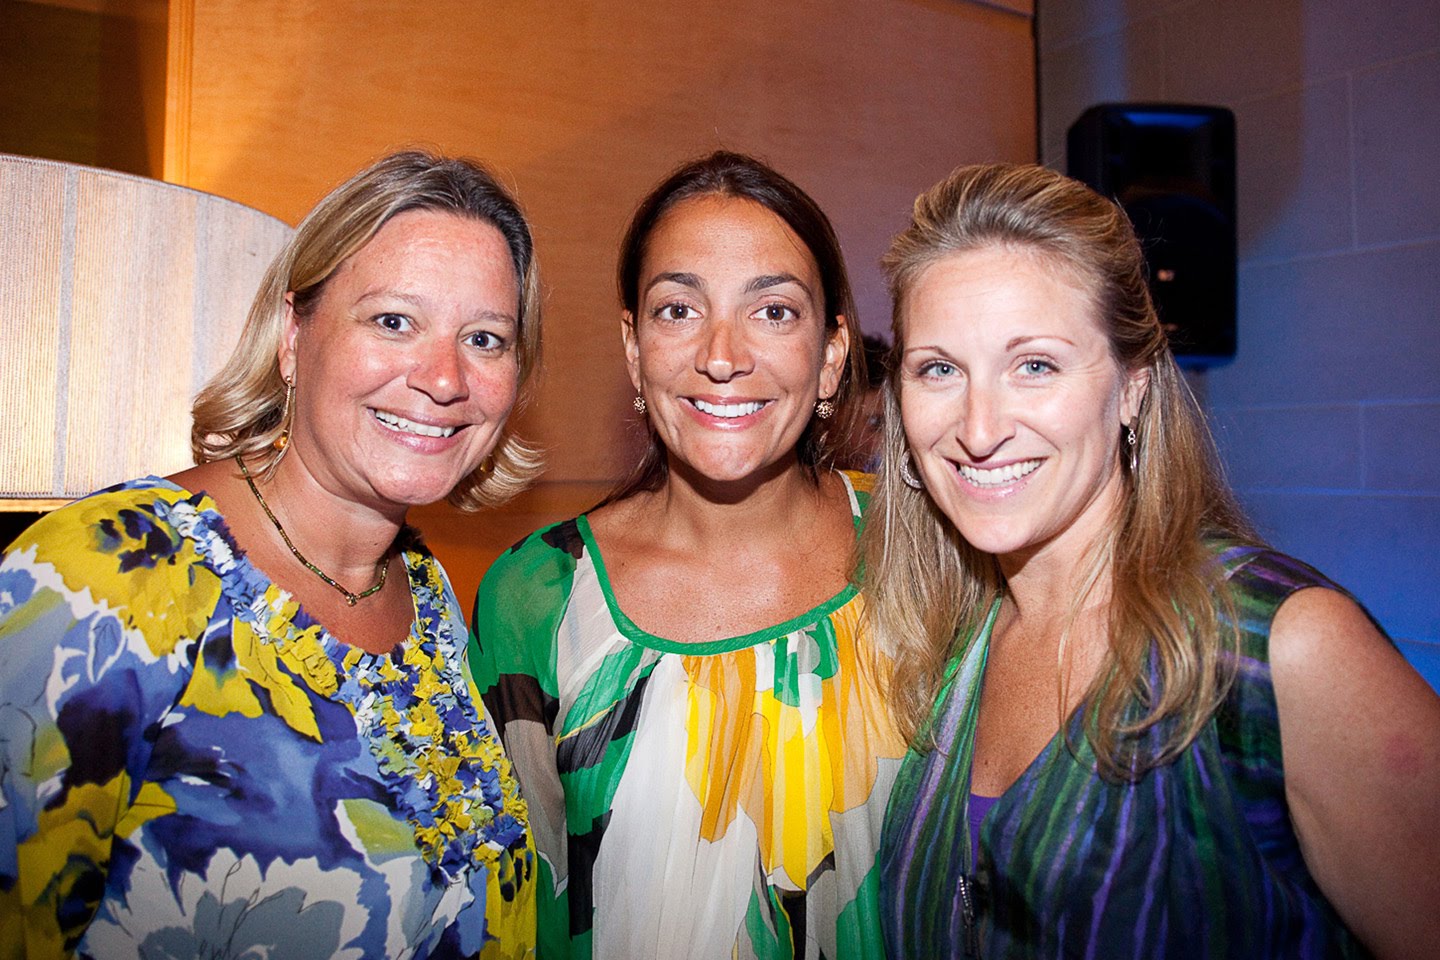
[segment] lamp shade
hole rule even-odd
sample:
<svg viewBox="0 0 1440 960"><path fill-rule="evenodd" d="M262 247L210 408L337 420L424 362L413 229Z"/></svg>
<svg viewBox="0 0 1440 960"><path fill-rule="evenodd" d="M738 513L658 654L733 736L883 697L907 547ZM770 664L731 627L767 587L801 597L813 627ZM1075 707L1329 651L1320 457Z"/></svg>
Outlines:
<svg viewBox="0 0 1440 960"><path fill-rule="evenodd" d="M134 476L170 473L193 464L189 443L192 399L230 355L265 269L293 231L283 221L223 198L139 177L64 163L0 154L0 500L8 509L40 510Z"/></svg>

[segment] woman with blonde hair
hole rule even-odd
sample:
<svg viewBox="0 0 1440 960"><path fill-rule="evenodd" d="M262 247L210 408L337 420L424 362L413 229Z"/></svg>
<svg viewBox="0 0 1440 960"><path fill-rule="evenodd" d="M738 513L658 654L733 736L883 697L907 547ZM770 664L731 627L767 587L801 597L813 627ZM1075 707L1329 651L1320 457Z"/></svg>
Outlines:
<svg viewBox="0 0 1440 960"><path fill-rule="evenodd" d="M513 773L467 674L465 624L444 572L405 520L409 507L446 498L468 508L501 502L536 474L539 459L505 424L540 357L538 280L530 229L512 196L478 163L415 152L387 156L335 189L306 218L266 274L236 352L195 403L195 469L122 483L53 512L19 537L0 563L0 719L0 955L13 956L525 957L534 953L535 850Z"/></svg>
<svg viewBox="0 0 1440 960"><path fill-rule="evenodd" d="M1223 482L1201 415L1168 349L1145 285L1143 256L1123 212L1082 185L1038 166L965 166L917 199L912 221L884 258L894 300L894 360L882 473L865 538L868 611L878 642L895 658L888 689L912 744L888 808L882 852L882 914L892 957L1224 957L1417 956L1440 941L1440 702L1349 596L1310 567L1265 547L1248 527Z"/></svg>

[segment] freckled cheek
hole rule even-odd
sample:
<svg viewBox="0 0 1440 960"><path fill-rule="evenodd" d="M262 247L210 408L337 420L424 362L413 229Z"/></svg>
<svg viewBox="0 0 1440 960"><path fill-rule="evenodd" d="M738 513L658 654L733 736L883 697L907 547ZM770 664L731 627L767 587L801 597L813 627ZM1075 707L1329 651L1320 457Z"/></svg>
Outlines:
<svg viewBox="0 0 1440 960"><path fill-rule="evenodd" d="M362 378L366 380L381 379L390 379L408 366L404 363L399 363L393 355L388 356L379 351L360 348L346 351L331 351L326 367L330 373L343 381L359 382Z"/></svg>
<svg viewBox="0 0 1440 960"><path fill-rule="evenodd" d="M672 379L681 372L684 365L680 363L676 363L672 357L661 356L657 350L648 354L642 354L640 360L639 367L641 379L648 384L660 384Z"/></svg>
<svg viewBox="0 0 1440 960"><path fill-rule="evenodd" d="M931 445L955 426L954 419L945 408L943 404L925 400L914 394L908 395L902 391L901 398L901 419L903 430L911 444L919 448Z"/></svg>
<svg viewBox="0 0 1440 960"><path fill-rule="evenodd" d="M472 374L470 378L470 390L472 402L492 416L505 416L516 402L519 382L518 367L514 365L508 365L502 369L488 369Z"/></svg>
<svg viewBox="0 0 1440 960"><path fill-rule="evenodd" d="M649 363L642 363L640 368L641 392L654 395L653 399L661 405L652 411L660 414L666 396L683 397L704 388L705 382L702 375L697 372L693 363L687 360L674 361L667 357L664 362L652 357Z"/></svg>

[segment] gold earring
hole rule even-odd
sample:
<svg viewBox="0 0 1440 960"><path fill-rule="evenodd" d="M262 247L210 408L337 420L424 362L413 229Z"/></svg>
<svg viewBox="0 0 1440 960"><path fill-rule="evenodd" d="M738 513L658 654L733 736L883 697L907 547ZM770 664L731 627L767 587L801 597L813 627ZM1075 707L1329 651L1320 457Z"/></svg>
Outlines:
<svg viewBox="0 0 1440 960"><path fill-rule="evenodd" d="M285 376L286 391L281 420L281 431L272 444L273 448L282 455L286 450L289 444L291 407L295 389L293 380Z"/></svg>
<svg viewBox="0 0 1440 960"><path fill-rule="evenodd" d="M820 399L815 406L815 414L819 419L824 420L828 419L835 413L835 404L829 399Z"/></svg>
<svg viewBox="0 0 1440 960"><path fill-rule="evenodd" d="M643 395L637 395L633 401L633 406L637 413L644 414L647 408L647 404Z"/></svg>

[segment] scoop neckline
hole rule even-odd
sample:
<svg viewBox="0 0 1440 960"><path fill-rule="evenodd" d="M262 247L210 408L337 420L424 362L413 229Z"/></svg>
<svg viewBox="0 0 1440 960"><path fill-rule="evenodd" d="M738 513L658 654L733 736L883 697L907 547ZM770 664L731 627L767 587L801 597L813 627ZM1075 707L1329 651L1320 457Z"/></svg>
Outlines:
<svg viewBox="0 0 1440 960"><path fill-rule="evenodd" d="M838 592L818 605L778 624L737 636L702 642L685 642L672 640L646 631L633 621L619 605L605 563L586 514L580 514L575 521L586 551L590 556L611 619L622 635L635 644L664 653L674 653L701 656L731 652L759 645L790 634L823 620L852 600L858 592L854 583L848 583ZM852 514L852 521L858 536L861 516L857 494L846 472L836 470L845 487Z"/></svg>
<svg viewBox="0 0 1440 960"><path fill-rule="evenodd" d="M399 551L405 569L412 616L407 635L388 652L374 653L347 642L320 619L311 614L302 602L249 557L248 552L239 544L218 504L207 490L190 490L165 477L153 475L142 479L156 481L155 486L167 486L188 500L198 497L194 504L199 521L223 540L243 577L246 572L262 581L265 587L259 591L262 596L274 588L280 603L294 603L294 612L286 620L287 632L302 632L301 619L317 628L319 645L329 659L340 669L343 661L352 651L359 656L357 664L364 667L392 657L401 656L413 644L424 647L427 636L420 623L422 614L413 581L416 571L425 563L426 555L412 547ZM217 561L197 538L194 542L198 552L209 566Z"/></svg>

